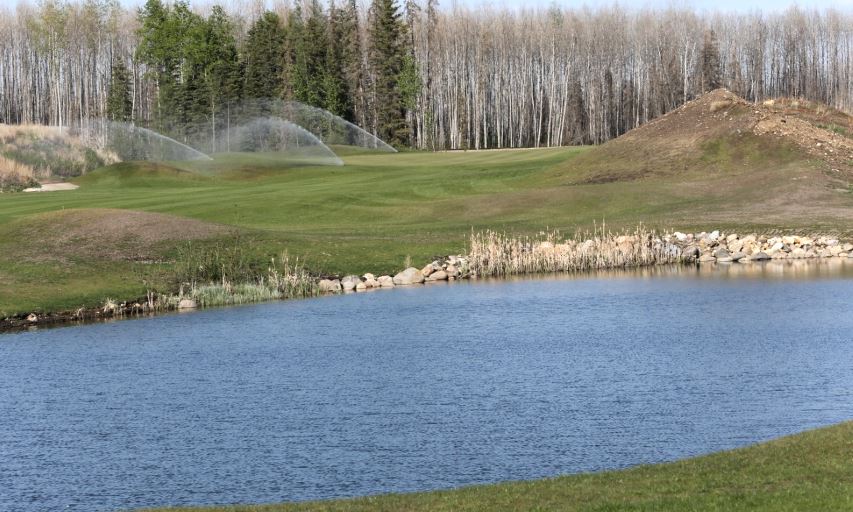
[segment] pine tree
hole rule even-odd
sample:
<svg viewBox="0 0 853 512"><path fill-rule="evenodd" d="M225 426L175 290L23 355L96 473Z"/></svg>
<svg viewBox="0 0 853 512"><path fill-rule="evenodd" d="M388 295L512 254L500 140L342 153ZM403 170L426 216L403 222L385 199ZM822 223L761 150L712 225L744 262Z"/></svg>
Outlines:
<svg viewBox="0 0 853 512"><path fill-rule="evenodd" d="M123 62L117 61L111 68L111 77L107 99L106 112L107 118L113 121L121 121L126 122L131 120L132 116L132 103L130 81L129 74L127 68Z"/></svg>
<svg viewBox="0 0 853 512"><path fill-rule="evenodd" d="M373 126L377 136L392 144L401 145L409 138L409 132L406 122L403 101L399 88L400 76L405 64L405 52L403 44L404 26L396 0L374 0L371 7L369 60L373 75Z"/></svg>
<svg viewBox="0 0 853 512"><path fill-rule="evenodd" d="M269 98L279 96L283 90L283 54L285 46L285 34L279 16L272 12L267 11L253 24L248 33L245 52L245 71L244 94L245 98Z"/></svg>

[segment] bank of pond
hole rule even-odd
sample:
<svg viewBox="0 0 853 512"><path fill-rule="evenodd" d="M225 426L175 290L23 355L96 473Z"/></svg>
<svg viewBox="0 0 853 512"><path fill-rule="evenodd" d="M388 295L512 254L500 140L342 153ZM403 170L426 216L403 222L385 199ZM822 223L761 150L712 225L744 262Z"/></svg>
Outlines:
<svg viewBox="0 0 853 512"><path fill-rule="evenodd" d="M805 503L832 510L849 494L849 424L746 450L660 466L648 466L735 448L849 420L853 415L853 351L849 350L853 319L849 314L853 269L847 260L829 258L817 263L773 261L748 265L662 266L496 280L481 278L454 285L399 286L392 292L334 294L310 300L276 302L119 322L9 334L0 337L0 432L4 456L0 461L0 509L91 511L237 503L305 502L381 494L421 492L521 480L544 481L302 506L311 509L559 509L633 506L640 508L796 509ZM641 465L638 469L565 478L560 475L618 470Z"/></svg>

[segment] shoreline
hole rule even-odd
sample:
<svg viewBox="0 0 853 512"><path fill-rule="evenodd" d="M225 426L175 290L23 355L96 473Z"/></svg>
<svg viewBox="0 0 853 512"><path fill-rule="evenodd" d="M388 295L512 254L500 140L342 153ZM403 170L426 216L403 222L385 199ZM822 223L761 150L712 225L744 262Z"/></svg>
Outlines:
<svg viewBox="0 0 853 512"><path fill-rule="evenodd" d="M677 231L660 235L640 228L631 234L598 233L566 239L555 231L538 238L515 238L494 232L472 233L469 253L465 255L451 255L431 262L420 268L410 266L394 275L375 276L371 274L322 277L302 276L309 284L294 287L290 294L269 295L259 299L206 304L193 295L195 288L188 294L152 294L119 302L108 301L102 306L43 313L22 313L0 319L0 335L36 329L83 325L238 305L244 305L341 293L354 293L380 289L487 278L502 278L557 274L573 274L588 271L632 270L670 265L704 267L711 265L749 266L770 263L816 262L853 260L853 244L829 237L794 235L778 236L725 234L718 231L688 235ZM233 287L227 283L222 288L230 291Z"/></svg>
<svg viewBox="0 0 853 512"><path fill-rule="evenodd" d="M276 281L285 281L289 278L298 281L277 287L273 294L261 286L224 283L191 287L190 293L166 294L151 294L119 302L109 300L102 306L43 313L19 313L0 320L0 335L42 328L52 328L156 316L167 313L184 312L228 306L259 303L340 293L346 293L471 279L629 269L669 265L751 265L772 262L812 262L853 259L853 243L822 235L795 235L773 236L754 234L742 236L714 231L695 234L676 231L659 235L642 227L630 233L615 234L603 231L564 237L558 232L543 233L537 238L518 238L491 231L471 234L468 254L447 256L431 262L420 268L410 266L394 275L376 276L372 274L317 277L296 271L291 275L275 275ZM247 298L238 297L233 290L242 286L261 288L267 293ZM227 298L221 302L206 303L195 292L212 290Z"/></svg>
<svg viewBox="0 0 853 512"><path fill-rule="evenodd" d="M289 512L314 510L337 511L426 511L487 510L502 511L531 510L620 510L626 507L647 510L763 510L840 510L849 500L850 482L842 477L850 468L852 421L848 420L738 447L660 463L644 464L618 469L565 474L553 477L470 485L455 488L349 497L335 499L280 503L146 507L137 512L176 512L180 510L203 512L233 512L246 511Z"/></svg>

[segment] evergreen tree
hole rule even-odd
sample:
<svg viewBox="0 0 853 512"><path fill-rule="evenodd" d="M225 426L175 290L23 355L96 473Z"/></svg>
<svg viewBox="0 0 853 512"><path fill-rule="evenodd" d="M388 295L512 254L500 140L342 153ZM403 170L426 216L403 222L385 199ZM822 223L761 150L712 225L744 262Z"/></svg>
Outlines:
<svg viewBox="0 0 853 512"><path fill-rule="evenodd" d="M410 137L405 117L405 109L399 85L401 74L404 68L406 54L404 44L404 26L396 0L374 0L371 7L369 60L373 73L373 109L374 120L373 124L376 135L392 144L401 145Z"/></svg>
<svg viewBox="0 0 853 512"><path fill-rule="evenodd" d="M228 128L232 103L239 98L240 88L240 69L236 44L233 34L233 25L224 10L219 6L214 6L206 24L206 42L205 79L208 85L210 122L212 135L211 144L213 153L218 150L216 135L216 131L222 127Z"/></svg>
<svg viewBox="0 0 853 512"><path fill-rule="evenodd" d="M301 102L314 106L323 107L325 103L325 93L326 63L329 44L327 33L327 20L319 0L312 0L309 6L309 12L303 21L299 7L294 14L293 27L289 34L291 42L290 47L293 53L292 60L292 68L289 74L292 97Z"/></svg>
<svg viewBox="0 0 853 512"><path fill-rule="evenodd" d="M245 52L245 63L244 94L245 98L269 98L279 96L283 91L283 69L285 42L285 34L279 16L273 12L267 11L253 24L248 33Z"/></svg>
<svg viewBox="0 0 853 512"><path fill-rule="evenodd" d="M132 114L132 103L130 81L128 70L123 62L117 61L111 68L111 77L107 99L106 112L107 118L113 121L121 121L126 122L131 120Z"/></svg>
<svg viewBox="0 0 853 512"><path fill-rule="evenodd" d="M323 80L324 108L336 115L351 119L353 107L352 101L344 71L344 47L345 41L341 30L344 23L344 12L336 8L333 0L329 9L328 32L328 42Z"/></svg>
<svg viewBox="0 0 853 512"><path fill-rule="evenodd" d="M364 90L364 69L362 57L362 46L360 33L358 8L355 0L348 0L347 4L340 9L336 27L341 50L341 64L351 111L345 113L343 117L362 126L367 126L365 115L367 111Z"/></svg>
<svg viewBox="0 0 853 512"><path fill-rule="evenodd" d="M703 46L701 54L701 67L703 92L705 92L716 89L722 86L721 79L721 65L719 47L715 33L712 29L705 32Z"/></svg>

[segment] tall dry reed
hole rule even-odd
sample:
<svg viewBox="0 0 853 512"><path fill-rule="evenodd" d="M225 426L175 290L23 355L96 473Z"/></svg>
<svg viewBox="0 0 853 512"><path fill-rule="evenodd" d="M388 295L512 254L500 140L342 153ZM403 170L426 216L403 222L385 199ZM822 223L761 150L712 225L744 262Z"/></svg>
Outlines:
<svg viewBox="0 0 853 512"><path fill-rule="evenodd" d="M472 232L468 257L471 272L480 276L498 276L515 274L578 271L597 269L635 267L668 263L682 262L682 251L680 247L665 240L652 231L639 227L631 232L613 233L601 228L589 233L579 233L570 238L564 238L556 231L545 233L539 237L517 237L492 231Z"/></svg>

